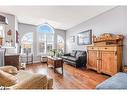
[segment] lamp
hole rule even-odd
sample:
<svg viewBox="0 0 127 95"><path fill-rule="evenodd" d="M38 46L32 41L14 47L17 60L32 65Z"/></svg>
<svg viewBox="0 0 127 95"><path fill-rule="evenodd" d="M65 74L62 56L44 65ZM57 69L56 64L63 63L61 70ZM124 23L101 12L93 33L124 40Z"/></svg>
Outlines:
<svg viewBox="0 0 127 95"><path fill-rule="evenodd" d="M11 35L12 37L12 30L10 28L7 32L8 40L6 42L7 46L11 46L13 41Z"/></svg>
<svg viewBox="0 0 127 95"><path fill-rule="evenodd" d="M31 48L31 45L27 43L25 45L24 43L24 48L26 49L26 53L28 56L28 48Z"/></svg>

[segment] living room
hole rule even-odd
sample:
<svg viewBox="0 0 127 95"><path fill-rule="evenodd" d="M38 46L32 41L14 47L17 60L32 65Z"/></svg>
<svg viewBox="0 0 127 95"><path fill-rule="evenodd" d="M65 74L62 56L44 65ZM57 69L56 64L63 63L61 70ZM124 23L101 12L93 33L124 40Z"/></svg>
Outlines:
<svg viewBox="0 0 127 95"><path fill-rule="evenodd" d="M127 47L127 35L126 31L127 17L127 6L0 6L0 48L1 46L0 53L0 83L1 89L8 90L15 89L45 89L56 90L63 89L61 90L74 89L72 90L81 89L127 89L126 81L127 75L125 72L127 71L127 61L126 57Z"/></svg>

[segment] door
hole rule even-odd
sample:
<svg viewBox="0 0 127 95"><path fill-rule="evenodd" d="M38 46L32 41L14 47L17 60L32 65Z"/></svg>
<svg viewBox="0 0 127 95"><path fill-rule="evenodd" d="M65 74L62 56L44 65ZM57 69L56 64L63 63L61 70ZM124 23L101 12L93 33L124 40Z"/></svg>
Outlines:
<svg viewBox="0 0 127 95"><path fill-rule="evenodd" d="M117 62L116 57L116 52L114 51L102 51L101 54L101 58L102 56L101 61L102 61L101 64L101 70L100 68L101 72L111 75L114 75L117 71L117 64L116 60Z"/></svg>
<svg viewBox="0 0 127 95"><path fill-rule="evenodd" d="M89 53L86 55L88 55L87 59L88 58L87 68L91 68L92 69L97 70L97 51L95 50L91 50L87 52Z"/></svg>

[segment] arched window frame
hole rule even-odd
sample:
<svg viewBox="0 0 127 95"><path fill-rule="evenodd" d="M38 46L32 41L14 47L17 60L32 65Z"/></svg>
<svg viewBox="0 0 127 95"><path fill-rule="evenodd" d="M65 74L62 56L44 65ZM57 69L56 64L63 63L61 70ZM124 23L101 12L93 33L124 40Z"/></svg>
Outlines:
<svg viewBox="0 0 127 95"><path fill-rule="evenodd" d="M48 51L54 48L54 28L47 23L43 23L45 24L40 24L42 25L38 26L37 30L37 54L40 55L46 54L46 55L50 52ZM42 30L41 33L38 29L40 27L42 27L45 26L49 27L51 31L47 32L43 32ZM43 47L40 47L41 46Z"/></svg>

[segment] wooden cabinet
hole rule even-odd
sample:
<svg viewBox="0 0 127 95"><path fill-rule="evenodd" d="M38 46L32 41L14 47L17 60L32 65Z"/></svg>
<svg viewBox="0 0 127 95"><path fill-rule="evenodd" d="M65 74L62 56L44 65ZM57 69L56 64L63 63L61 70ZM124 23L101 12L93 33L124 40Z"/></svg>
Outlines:
<svg viewBox="0 0 127 95"><path fill-rule="evenodd" d="M114 51L102 51L101 54L101 66L100 71L107 74L112 75L116 73L117 73L117 64L120 64L116 62L118 61L116 60L117 58L116 52Z"/></svg>
<svg viewBox="0 0 127 95"><path fill-rule="evenodd" d="M18 70L19 68L19 55L5 55L5 65L9 65L17 67Z"/></svg>
<svg viewBox="0 0 127 95"><path fill-rule="evenodd" d="M47 66L50 65L54 68L54 73L56 69L57 68L61 68L62 73L63 75L63 62L62 58L54 57L48 56L48 59Z"/></svg>
<svg viewBox="0 0 127 95"><path fill-rule="evenodd" d="M88 55L87 60L88 58L87 63L87 68L90 69L96 70L96 71L100 73L104 73L112 76L113 75L120 71L122 63L122 47L120 46L90 46L88 47L87 48L87 57Z"/></svg>
<svg viewBox="0 0 127 95"><path fill-rule="evenodd" d="M92 69L97 70L97 61L96 63L97 57L97 51L96 50L94 51L88 51L89 58L88 56L89 64L88 63L87 67Z"/></svg>

